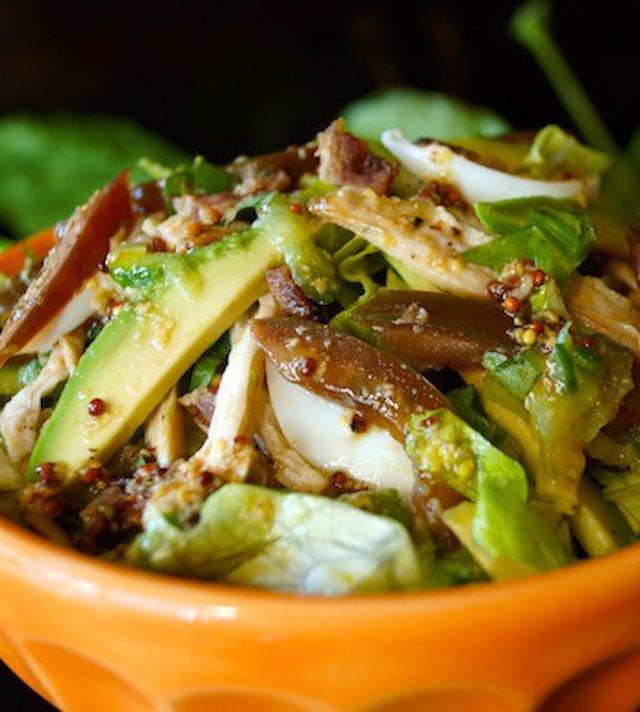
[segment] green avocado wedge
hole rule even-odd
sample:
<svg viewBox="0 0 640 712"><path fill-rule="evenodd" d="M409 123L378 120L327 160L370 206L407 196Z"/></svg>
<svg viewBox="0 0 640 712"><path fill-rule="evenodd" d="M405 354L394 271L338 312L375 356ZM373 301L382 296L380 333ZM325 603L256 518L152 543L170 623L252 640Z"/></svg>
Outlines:
<svg viewBox="0 0 640 712"><path fill-rule="evenodd" d="M266 291L265 270L279 262L278 252L260 232L248 231L228 236L220 242L200 249L185 257L141 253L138 264L127 263L128 269L142 285L147 280L140 301L126 305L105 327L83 355L35 445L29 464L29 476L33 476L39 464L53 462L66 482L70 482L82 469L95 463L105 463L132 435L162 398L204 351L209 347ZM97 416L89 415L89 403L97 397L104 402L105 411Z"/></svg>

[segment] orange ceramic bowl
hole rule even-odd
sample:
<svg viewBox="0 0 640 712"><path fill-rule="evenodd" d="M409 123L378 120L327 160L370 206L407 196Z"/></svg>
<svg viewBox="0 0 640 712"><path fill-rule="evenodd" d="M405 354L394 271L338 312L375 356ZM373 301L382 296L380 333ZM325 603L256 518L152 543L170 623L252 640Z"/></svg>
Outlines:
<svg viewBox="0 0 640 712"><path fill-rule="evenodd" d="M640 544L609 556L510 583L484 584L443 591L334 598L302 597L184 580L130 569L66 550L8 522L0 522L0 656L26 682L60 709L70 712L211 712L281 712L357 710L373 712L478 710L517 711L533 710L630 712L640 706ZM12 250L0 259L0 269L21 261ZM51 237L31 242L33 251L45 251Z"/></svg>
<svg viewBox="0 0 640 712"><path fill-rule="evenodd" d="M407 594L403 593L340 598L301 597L183 580L127 569L61 548L5 521L0 524L0 655L23 680L60 708L72 712L195 712L226 711L271 712L359 710L398 712L402 710L533 710L632 712L640 702L640 545L607 557L510 583L477 585L453 590Z"/></svg>

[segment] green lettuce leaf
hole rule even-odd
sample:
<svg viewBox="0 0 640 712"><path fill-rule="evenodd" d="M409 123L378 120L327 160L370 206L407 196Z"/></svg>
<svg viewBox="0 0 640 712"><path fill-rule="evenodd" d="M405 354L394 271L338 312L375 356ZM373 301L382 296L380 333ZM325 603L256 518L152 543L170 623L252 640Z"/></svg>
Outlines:
<svg viewBox="0 0 640 712"><path fill-rule="evenodd" d="M0 396L12 396L34 380L42 369L42 365L38 357L21 357L19 356L11 359L0 368Z"/></svg>
<svg viewBox="0 0 640 712"><path fill-rule="evenodd" d="M476 503L459 506L470 524L471 537L464 541L473 554L477 548L477 560L493 578L507 578L563 566L568 562L568 555L556 530L528 501L528 485L525 471L521 465L494 446L450 410L440 409L413 418L410 424L407 439L407 451L419 471L445 482ZM456 533L465 527L453 528Z"/></svg>
<svg viewBox="0 0 640 712"><path fill-rule="evenodd" d="M491 110L463 102L440 93L426 92L413 88L399 87L376 92L348 105L342 112L348 130L363 138L377 141L384 130L398 127L410 141L425 137L442 140L471 135L496 136L509 130L508 123Z"/></svg>
<svg viewBox="0 0 640 712"><path fill-rule="evenodd" d="M126 558L129 563L158 571L297 593L326 595L414 588L420 584L420 567L415 548L405 528L398 522L325 497L276 490L245 484L228 484L209 496L202 507L198 524L189 529L181 529L150 504L144 513L144 530L129 548Z"/></svg>
<svg viewBox="0 0 640 712"><path fill-rule="evenodd" d="M600 335L590 335L593 345L588 349L581 345L579 336L572 336L567 328L545 360L545 374L538 380L525 400L530 422L537 436L540 448L540 469L536 478L537 489L542 498L555 504L560 511L571 511L577 502L577 488L585 463L584 448L615 415L623 398L634 386L631 375L632 359L630 352Z"/></svg>
<svg viewBox="0 0 640 712"><path fill-rule="evenodd" d="M619 508L636 537L640 537L640 466L621 472L603 469L594 470L594 476L603 488L602 495L606 501L613 503Z"/></svg>
<svg viewBox="0 0 640 712"><path fill-rule="evenodd" d="M141 169L147 173L149 178L159 181L166 200L172 197L188 194L209 195L230 189L236 181L234 177L221 168L210 163L203 156L196 156L191 163L183 163L174 168L170 168L147 158L140 159L138 163Z"/></svg>
<svg viewBox="0 0 640 712"><path fill-rule="evenodd" d="M517 454L518 447L515 441L506 432L490 419L484 411L479 400L477 392L473 385L467 385L448 392L447 397L453 406L456 413L474 429L498 448L511 456Z"/></svg>
<svg viewBox="0 0 640 712"><path fill-rule="evenodd" d="M582 144L574 137L555 125L548 125L538 132L523 162L523 167L527 169L528 174L539 179L547 179L567 176L580 178L599 175L604 172L610 167L612 160L608 154L590 148Z"/></svg>
<svg viewBox="0 0 640 712"><path fill-rule="evenodd" d="M203 355L197 360L192 369L189 382L189 391L204 387L208 387L219 368L226 360L229 354L231 348L229 332L225 332L214 345L205 351Z"/></svg>
<svg viewBox="0 0 640 712"><path fill-rule="evenodd" d="M587 212L576 202L535 197L476 204L475 209L477 216L486 228L500 237L464 252L462 257L468 262L482 265L498 271L513 259L530 259L547 274L562 283L582 263L595 241L595 233Z"/></svg>
<svg viewBox="0 0 640 712"><path fill-rule="evenodd" d="M92 192L106 183L122 170L132 168L132 180L142 178L135 168L138 160L143 155L172 165L186 159L186 154L168 142L128 120L103 116L85 116L63 115L41 116L16 115L3 118L0 122L0 219L18 238L52 225L69 216L75 207L85 202Z"/></svg>
<svg viewBox="0 0 640 712"><path fill-rule="evenodd" d="M624 433L616 438L600 433L588 447L588 453L593 460L590 465L589 472L602 488L601 493L605 500L617 506L625 518L636 537L640 537L640 433L631 431Z"/></svg>

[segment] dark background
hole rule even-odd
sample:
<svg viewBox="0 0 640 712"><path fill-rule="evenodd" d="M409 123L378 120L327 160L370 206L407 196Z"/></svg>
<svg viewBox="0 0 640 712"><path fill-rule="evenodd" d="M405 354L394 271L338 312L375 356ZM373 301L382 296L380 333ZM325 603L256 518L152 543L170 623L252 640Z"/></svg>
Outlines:
<svg viewBox="0 0 640 712"><path fill-rule="evenodd" d="M105 4L35 0L0 0L0 116L17 111L76 111L128 116L194 153L200 153L218 163L242 153L257 153L308 140L334 117L346 103L378 87L399 83L443 91L494 108L518 128L530 128L553 122L569 126L567 116L530 56L507 36L508 17L519 2L458 0L423 2L337 2L330 0L305 3L210 2L205 6L184 0L162 7L159 2L112 2ZM624 145L640 120L638 109L640 57L635 19L625 14L632 3L553 2L553 25L562 48L618 140ZM5 671L0 673L0 705L3 711L50 709Z"/></svg>
<svg viewBox="0 0 640 712"><path fill-rule="evenodd" d="M440 90L493 107L520 129L555 121L566 124L566 116L529 55L507 36L508 17L519 2L462 0L412 2L354 2L329 0L289 3L211 0L207 6L185 0L167 6L138 0L102 4L32 0L0 0L0 115L19 109L43 110L60 109L126 115L212 161L224 161L237 155L279 148L292 141L306 141L333 118L344 104L376 87L399 83ZM559 1L553 4L553 24L562 47L621 142L626 140L636 123L637 91L633 91L640 66L636 22L624 13L625 3Z"/></svg>

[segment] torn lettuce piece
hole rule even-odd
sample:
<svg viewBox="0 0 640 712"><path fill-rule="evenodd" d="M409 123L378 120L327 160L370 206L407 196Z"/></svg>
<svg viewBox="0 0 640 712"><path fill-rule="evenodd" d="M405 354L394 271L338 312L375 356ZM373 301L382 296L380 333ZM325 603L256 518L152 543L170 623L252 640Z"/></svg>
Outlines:
<svg viewBox="0 0 640 712"><path fill-rule="evenodd" d="M12 396L33 381L42 369L42 364L38 357L18 357L10 360L0 368L0 397L5 396Z"/></svg>
<svg viewBox="0 0 640 712"><path fill-rule="evenodd" d="M528 466L535 478L538 495L544 500L553 503L560 512L572 513L578 502L578 486L585 464L584 448L615 415L623 398L634 387L631 376L632 354L600 334L586 334L568 321L559 332L556 345L545 355L535 346L508 358L499 353L487 353L483 363L486 369L483 386L485 399L509 410L521 420L528 434L523 437L533 439L526 447L535 454Z"/></svg>
<svg viewBox="0 0 640 712"><path fill-rule="evenodd" d="M547 179L555 177L578 177L597 176L606 171L611 164L612 159L608 154L590 148L582 144L573 136L555 125L548 125L537 133L527 155L524 157L523 166L529 174L538 179Z"/></svg>
<svg viewBox="0 0 640 712"><path fill-rule="evenodd" d="M211 384L213 377L219 368L226 360L232 347L228 331L218 339L218 341L203 354L194 365L191 372L189 383L189 392L202 387L207 387Z"/></svg>
<svg viewBox="0 0 640 712"><path fill-rule="evenodd" d="M486 352L482 364L485 369L498 382L504 386L520 400L524 400L531 390L544 370L544 363L541 353L536 349L529 349L515 353L511 358L500 352L494 351Z"/></svg>
<svg viewBox="0 0 640 712"><path fill-rule="evenodd" d="M602 487L601 494L605 500L617 506L636 537L640 537L640 431L631 431L615 438L601 433L593 440L588 449L591 460L589 467L589 471L594 480Z"/></svg>
<svg viewBox="0 0 640 712"><path fill-rule="evenodd" d="M361 237L354 236L331 256L341 283L337 297L344 309L337 314L331 321L331 326L367 341L373 341L373 334L368 326L358 323L352 318L353 311L373 297L380 287L375 277L383 271L386 263L380 251Z"/></svg>
<svg viewBox="0 0 640 712"><path fill-rule="evenodd" d="M423 587L430 589L442 588L483 582L488 580L488 576L468 549L463 545L456 551L438 551L431 542L426 542L417 547L423 568Z"/></svg>
<svg viewBox="0 0 640 712"><path fill-rule="evenodd" d="M125 558L130 564L160 571L296 593L328 595L416 588L420 583L420 568L415 548L405 528L394 520L368 513L350 505L321 496L279 491L247 484L227 484L209 496L202 507L198 524L187 530L171 524L171 517L163 514L152 505L148 505L143 516L144 530L129 548Z"/></svg>
<svg viewBox="0 0 640 712"><path fill-rule="evenodd" d="M504 579L560 567L570 562L568 555L557 532L548 520L541 516L528 500L528 486L525 472L521 465L494 446L450 410L441 409L412 417L408 430L407 451L420 472L427 473L453 487L475 503L463 503L445 512L445 523L457 507L462 507L472 535L464 542L492 578Z"/></svg>
<svg viewBox="0 0 640 712"><path fill-rule="evenodd" d="M255 205L258 216L257 220L253 223L253 227L264 234L272 245L281 252L294 280L310 299L320 304L327 304L335 300L338 290L338 283L334 266L328 253L316 244L314 237L319 227L316 221L304 215L292 211L289 199L283 194L271 193Z"/></svg>
<svg viewBox="0 0 640 712"><path fill-rule="evenodd" d="M384 516L399 521L410 533L415 534L415 519L414 515L395 489L384 489L380 490L368 490L343 494L337 500L374 514Z"/></svg>
<svg viewBox="0 0 640 712"><path fill-rule="evenodd" d="M555 504L559 511L572 512L577 502L577 487L585 465L584 446L596 436L602 427L613 419L623 398L634 387L631 375L632 354L601 335L589 335L589 348L584 346L580 333L573 334L566 325L555 346L545 360L545 371L533 387L524 402L533 429L537 436L540 449L540 467L536 475L537 490L541 498Z"/></svg>
<svg viewBox="0 0 640 712"><path fill-rule="evenodd" d="M636 537L640 537L640 467L636 466L627 470L621 471L610 470L603 468L597 468L591 471L594 477L602 487L602 496L606 501L616 505L624 517Z"/></svg>
<svg viewBox="0 0 640 712"><path fill-rule="evenodd" d="M447 392L447 397L458 414L475 430L499 449L511 456L518 456L518 447L516 441L488 417L484 411L478 397L476 389L473 385L466 385Z"/></svg>
<svg viewBox="0 0 640 712"><path fill-rule="evenodd" d="M497 448L451 411L441 409L427 413L423 416L414 416L410 423L406 443L407 452L416 466L419 472L429 473L434 479L443 481L474 502L478 498L480 477L490 476L510 485L521 499L526 499L528 490L525 472L521 465Z"/></svg>
<svg viewBox="0 0 640 712"><path fill-rule="evenodd" d="M150 178L158 180L164 196L169 205L171 197L189 194L208 195L228 190L233 186L236 180L232 175L221 168L210 163L203 156L196 156L191 164L180 164L173 169L148 159L140 159L139 164L140 168L146 172Z"/></svg>
<svg viewBox="0 0 640 712"><path fill-rule="evenodd" d="M548 275L563 283L582 262L595 242L595 232L587 213L577 202L543 197L513 199L488 203L477 203L474 207L478 218L488 230L499 235L496 239L465 251L462 256L465 261L491 268L498 271L513 259L530 259Z"/></svg>

